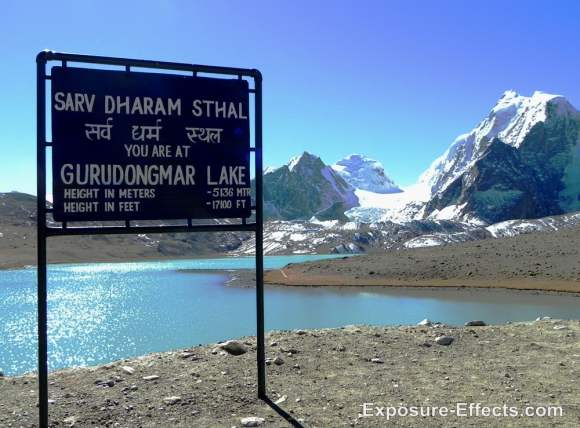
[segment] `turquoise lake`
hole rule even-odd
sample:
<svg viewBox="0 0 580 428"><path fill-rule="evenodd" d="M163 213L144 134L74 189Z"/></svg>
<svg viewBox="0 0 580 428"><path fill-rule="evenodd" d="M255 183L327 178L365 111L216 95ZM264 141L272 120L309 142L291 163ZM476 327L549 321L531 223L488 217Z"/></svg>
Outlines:
<svg viewBox="0 0 580 428"><path fill-rule="evenodd" d="M227 269L253 268L254 258L224 258L149 262L51 265L48 272L49 284L49 370L73 366L94 365L149 353L189 347L247 335L255 335L255 289L225 286L226 275L217 271ZM265 287L266 330L335 327L351 324L369 324L384 325L415 324L424 318L456 325L472 319L482 319L489 323L532 320L539 316L569 319L580 318L580 296L494 290L370 288L343 288ZM8 376L36 370L36 269L19 269L0 271L0 367ZM280 268L288 263L326 258L330 256L274 256L265 258L266 268ZM183 273L180 269L215 269L217 273Z"/></svg>

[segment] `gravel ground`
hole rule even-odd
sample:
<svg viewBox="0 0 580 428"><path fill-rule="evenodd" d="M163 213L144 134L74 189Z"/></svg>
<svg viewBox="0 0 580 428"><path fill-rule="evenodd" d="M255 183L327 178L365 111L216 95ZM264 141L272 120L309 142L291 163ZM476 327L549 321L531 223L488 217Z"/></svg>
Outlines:
<svg viewBox="0 0 580 428"><path fill-rule="evenodd" d="M259 426L270 427L303 426L308 427L381 426L425 427L580 427L580 321L543 320L499 326L450 327L446 326L380 327L354 326L332 329L268 333L267 337L268 377L269 398L288 415L289 421L256 397L255 338L241 338L238 346L227 347L233 352L240 347L247 351L241 355L232 355L216 345L150 355L97 367L64 370L50 374L50 426L106 427L242 427L242 418L255 417ZM487 406L513 406L520 410L527 406L562 406L563 417L440 417L411 417L361 416L363 403L374 403L366 413L381 413L380 407L404 405L413 406L450 406L472 402ZM37 421L35 376L0 377L0 427L34 427ZM437 339L443 336L454 338L451 344L443 345L447 339Z"/></svg>

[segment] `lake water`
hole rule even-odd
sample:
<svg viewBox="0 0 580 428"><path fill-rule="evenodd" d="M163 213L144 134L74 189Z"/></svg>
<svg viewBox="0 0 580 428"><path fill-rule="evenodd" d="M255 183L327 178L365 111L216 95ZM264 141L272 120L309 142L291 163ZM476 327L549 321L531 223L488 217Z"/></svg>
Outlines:
<svg viewBox="0 0 580 428"><path fill-rule="evenodd" d="M49 266L48 304L49 308L49 370L71 366L99 364L148 353L182 348L248 335L255 335L255 289L224 286L226 276L221 273L183 273L179 269L222 269L253 268L254 258L225 258L131 263L110 263L55 265ZM580 297L569 295L544 294L495 290L429 289L339 288L265 287L266 329L285 329L335 327L350 324L372 324L383 325L414 324L424 318L458 325L472 319L482 319L489 323L532 320L541 315L567 319L580 317ZM36 269L31 269L0 271L0 366L8 376L36 370ZM266 268L279 268L288 263L319 259L330 256L280 256L265 258Z"/></svg>

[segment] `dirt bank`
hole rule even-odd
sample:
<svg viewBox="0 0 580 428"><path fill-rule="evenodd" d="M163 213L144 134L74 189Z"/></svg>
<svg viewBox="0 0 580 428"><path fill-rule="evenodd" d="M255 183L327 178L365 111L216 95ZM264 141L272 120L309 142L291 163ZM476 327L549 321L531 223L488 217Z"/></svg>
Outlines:
<svg viewBox="0 0 580 428"><path fill-rule="evenodd" d="M580 232L566 230L558 232L522 235L511 238L492 239L438 247L409 249L355 257L289 265L283 269L267 272L265 279L267 283L290 285L342 285L357 286L374 285L420 287L424 286L500 288L580 292Z"/></svg>
<svg viewBox="0 0 580 428"><path fill-rule="evenodd" d="M454 407L456 403L480 403L485 406L513 406L519 410L527 406L562 406L563 416L550 418L528 417L398 417L390 421L390 426L419 427L509 427L571 427L580 424L580 321L548 321L497 326L452 328L444 326L428 327L350 327L335 329L269 333L267 340L267 357L280 359L268 366L268 394L298 424L309 427L330 427L351 426L380 427L388 424L384 417L359 417L364 402L378 406L417 405ZM291 425L271 407L256 398L255 338L242 338L249 352L238 356L228 355L212 346L196 347L184 351L156 354L99 367L67 370L50 374L50 415L53 426L186 427L241 427L241 418L253 416L264 419L264 427L282 427ZM33 376L0 379L0 427L36 426L36 384ZM434 341L442 335L453 337L454 341L447 347Z"/></svg>

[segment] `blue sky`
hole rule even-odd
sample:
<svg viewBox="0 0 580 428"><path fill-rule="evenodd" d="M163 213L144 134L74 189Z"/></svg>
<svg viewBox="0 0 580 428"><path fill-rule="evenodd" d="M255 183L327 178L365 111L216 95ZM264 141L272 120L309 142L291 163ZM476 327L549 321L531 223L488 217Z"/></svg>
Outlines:
<svg viewBox="0 0 580 428"><path fill-rule="evenodd" d="M329 163L355 151L380 160L397 183L408 186L460 134L469 130L488 112L504 90L513 89L527 96L537 89L565 95L575 106L580 107L580 2L572 1L337 1L104 1L70 1L40 2L3 0L0 27L2 50L0 73L0 151L0 191L17 190L35 194L35 54L45 48L66 52L257 68L264 74L264 111L265 165L279 165L305 149L319 155Z"/></svg>

